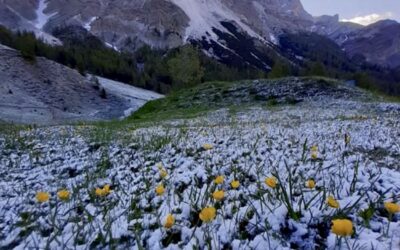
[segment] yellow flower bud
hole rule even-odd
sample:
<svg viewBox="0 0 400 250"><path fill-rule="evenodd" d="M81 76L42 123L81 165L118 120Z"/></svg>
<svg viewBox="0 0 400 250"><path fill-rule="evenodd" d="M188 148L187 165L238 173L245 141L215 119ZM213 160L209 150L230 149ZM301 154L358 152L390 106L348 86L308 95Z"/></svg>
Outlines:
<svg viewBox="0 0 400 250"><path fill-rule="evenodd" d="M318 158L318 146L315 145L311 147L311 157L314 161L315 160Z"/></svg>
<svg viewBox="0 0 400 250"><path fill-rule="evenodd" d="M164 227L168 229L172 227L174 225L175 221L175 219L173 215L172 214L168 214L166 217L164 225Z"/></svg>
<svg viewBox="0 0 400 250"><path fill-rule="evenodd" d="M315 160L318 159L318 153L316 152L312 152L311 157L314 161Z"/></svg>
<svg viewBox="0 0 400 250"><path fill-rule="evenodd" d="M306 182L306 187L311 189L315 188L316 185L314 180L311 179Z"/></svg>
<svg viewBox="0 0 400 250"><path fill-rule="evenodd" d="M275 188L277 184L277 181L275 177L269 177L265 179L265 184L271 188Z"/></svg>
<svg viewBox="0 0 400 250"><path fill-rule="evenodd" d="M337 208L336 209L340 207L340 205L338 201L336 200L335 199L333 196L329 196L327 200L327 204L331 207L333 208Z"/></svg>
<svg viewBox="0 0 400 250"><path fill-rule="evenodd" d="M209 150L213 149L213 145L208 143L204 144L203 145L203 149L205 150Z"/></svg>
<svg viewBox="0 0 400 250"><path fill-rule="evenodd" d="M156 190L157 195L160 196L164 194L165 190L164 186L161 184L157 186L155 192Z"/></svg>

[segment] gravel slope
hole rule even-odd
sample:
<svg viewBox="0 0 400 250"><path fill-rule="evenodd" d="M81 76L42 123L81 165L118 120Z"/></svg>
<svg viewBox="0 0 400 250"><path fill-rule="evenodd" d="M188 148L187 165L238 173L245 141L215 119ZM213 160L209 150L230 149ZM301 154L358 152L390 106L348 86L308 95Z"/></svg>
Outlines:
<svg viewBox="0 0 400 250"><path fill-rule="evenodd" d="M35 63L24 60L17 51L8 48L0 44L0 120L11 122L29 124L56 124L68 122L106 120L122 117L126 115L126 110L136 110L148 100L161 97L156 93L139 89L124 84L102 79L101 83L106 91L106 98L102 98L101 87L89 79L82 76L77 71L38 56Z"/></svg>

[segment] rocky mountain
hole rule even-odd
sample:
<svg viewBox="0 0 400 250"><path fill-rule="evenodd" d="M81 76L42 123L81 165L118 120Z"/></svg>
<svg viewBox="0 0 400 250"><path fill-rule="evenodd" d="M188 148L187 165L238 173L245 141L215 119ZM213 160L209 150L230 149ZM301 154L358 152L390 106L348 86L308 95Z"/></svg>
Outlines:
<svg viewBox="0 0 400 250"><path fill-rule="evenodd" d="M119 50L134 50L146 44L156 48L167 49L177 47L189 42L200 44L206 53L222 61L234 62L239 61L264 69L270 69L271 63L267 57L271 49L279 53L279 38L281 34L303 32L314 32L331 38L352 56L361 55L369 62L394 67L399 64L400 52L399 46L400 40L400 24L388 21L365 27L356 24L339 22L339 16L313 17L304 10L300 0L245 0L241 1L225 0L94 0L87 1L74 0L0 0L0 23L10 28L32 30L49 42L60 43L58 39L51 35L56 28L67 26L81 26L102 40L109 46Z"/></svg>
<svg viewBox="0 0 400 250"><path fill-rule="evenodd" d="M312 29L315 32L326 36L332 39L339 45L352 57L361 57L371 64L376 64L394 68L400 66L400 25L398 22L391 20L383 20L367 26L364 26L348 22L339 22L339 15L334 16L323 16L315 18L316 22Z"/></svg>
<svg viewBox="0 0 400 250"><path fill-rule="evenodd" d="M206 37L215 39L219 38L213 29L229 32L220 22L225 21L232 22L250 35L262 39L271 40L284 29L294 30L303 29L312 22L312 17L305 12L299 0L277 1L279 0L257 1L248 0L238 3L232 0L217 1L213 0L168 0L135 0L131 1L123 0L110 1L102 0L81 1L77 0L68 1L62 0L36 0L24 1L0 0L1 23L14 29L19 27L41 29L50 33L54 27L66 25L81 25L108 43L120 47L130 46L137 47L144 43L157 47L168 48L178 46L189 39Z"/></svg>
<svg viewBox="0 0 400 250"><path fill-rule="evenodd" d="M345 40L341 41L341 46L352 56L362 56L369 62L394 68L400 66L400 24L395 21L389 20L384 20L351 32L345 34Z"/></svg>
<svg viewBox="0 0 400 250"><path fill-rule="evenodd" d="M114 82L101 78L97 81L80 75L77 71L41 57L37 57L34 63L22 58L18 51L0 45L0 107L1 121L23 123L48 124L77 121L91 121L118 118L123 116L132 111L137 109L147 101L160 97L161 95L148 91L138 89L128 85Z"/></svg>

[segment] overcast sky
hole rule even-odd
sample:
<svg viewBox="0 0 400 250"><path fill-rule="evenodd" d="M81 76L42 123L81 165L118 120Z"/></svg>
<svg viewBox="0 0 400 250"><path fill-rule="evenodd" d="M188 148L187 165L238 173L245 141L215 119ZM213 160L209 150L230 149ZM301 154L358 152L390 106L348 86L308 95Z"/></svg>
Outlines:
<svg viewBox="0 0 400 250"><path fill-rule="evenodd" d="M394 19L400 22L400 0L301 0L306 10L311 14L315 16L326 14L332 15L339 14L341 20L346 21L351 21L366 25L382 19Z"/></svg>

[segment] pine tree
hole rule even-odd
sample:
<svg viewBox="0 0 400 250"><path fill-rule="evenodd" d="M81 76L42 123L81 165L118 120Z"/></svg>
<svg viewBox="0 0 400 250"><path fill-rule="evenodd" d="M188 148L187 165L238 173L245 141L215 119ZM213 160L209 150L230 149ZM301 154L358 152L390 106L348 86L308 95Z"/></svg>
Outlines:
<svg viewBox="0 0 400 250"><path fill-rule="evenodd" d="M290 68L285 64L279 60L277 60L271 70L268 75L268 78L278 78L285 77L290 75Z"/></svg>
<svg viewBox="0 0 400 250"><path fill-rule="evenodd" d="M178 88L192 86L200 83L202 78L204 74L204 70L200 63L199 54L197 50L191 46L185 46L180 49L176 55L167 61L168 68L169 74L172 78L174 87Z"/></svg>

